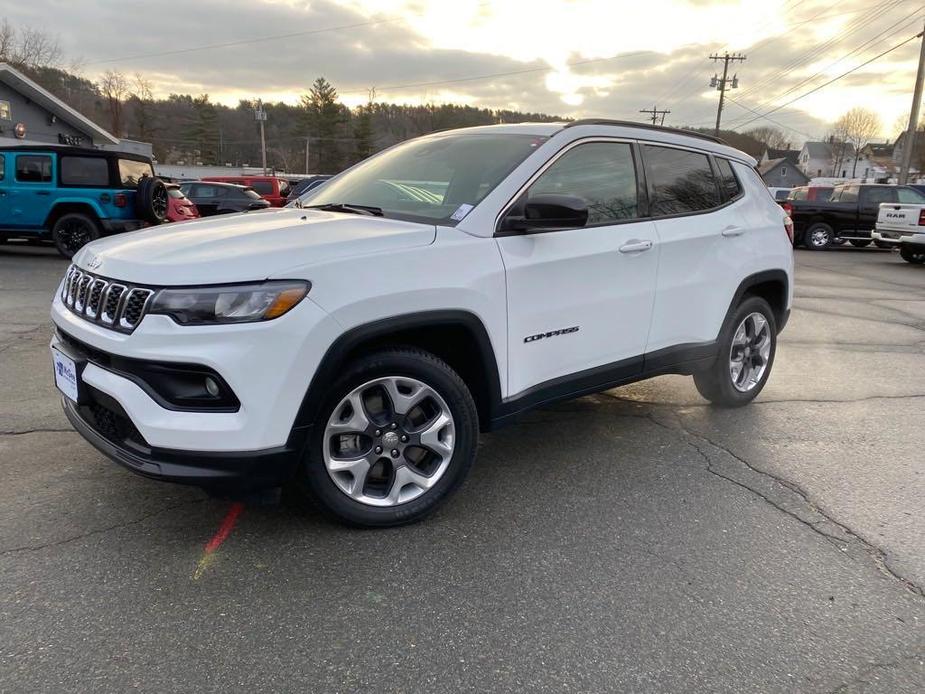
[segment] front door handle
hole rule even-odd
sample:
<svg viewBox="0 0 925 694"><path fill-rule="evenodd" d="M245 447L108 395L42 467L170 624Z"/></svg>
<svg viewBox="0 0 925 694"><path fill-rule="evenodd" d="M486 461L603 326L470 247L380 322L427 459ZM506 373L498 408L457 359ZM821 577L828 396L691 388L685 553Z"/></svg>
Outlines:
<svg viewBox="0 0 925 694"><path fill-rule="evenodd" d="M619 248L620 253L630 253L647 251L653 247L653 242L650 240L639 240L636 239L628 241Z"/></svg>
<svg viewBox="0 0 925 694"><path fill-rule="evenodd" d="M735 226L728 226L721 231L723 237L733 237L741 235L745 233L746 229L741 227Z"/></svg>

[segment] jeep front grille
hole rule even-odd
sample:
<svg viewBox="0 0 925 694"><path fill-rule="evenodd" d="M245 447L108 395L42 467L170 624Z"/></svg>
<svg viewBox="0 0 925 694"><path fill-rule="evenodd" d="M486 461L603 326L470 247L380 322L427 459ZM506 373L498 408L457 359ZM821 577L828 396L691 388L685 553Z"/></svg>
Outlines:
<svg viewBox="0 0 925 694"><path fill-rule="evenodd" d="M134 286L93 275L71 265L68 269L61 290L60 299L72 312L87 320L117 331L130 333L135 329L145 315L155 290L147 287Z"/></svg>

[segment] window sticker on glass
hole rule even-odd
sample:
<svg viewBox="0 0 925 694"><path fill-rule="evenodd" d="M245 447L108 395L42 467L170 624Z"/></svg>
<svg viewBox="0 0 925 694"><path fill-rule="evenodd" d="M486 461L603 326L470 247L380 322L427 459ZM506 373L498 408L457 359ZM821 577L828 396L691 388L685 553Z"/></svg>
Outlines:
<svg viewBox="0 0 925 694"><path fill-rule="evenodd" d="M459 205L459 206L451 216L452 221L460 221L473 209L473 205L463 203Z"/></svg>

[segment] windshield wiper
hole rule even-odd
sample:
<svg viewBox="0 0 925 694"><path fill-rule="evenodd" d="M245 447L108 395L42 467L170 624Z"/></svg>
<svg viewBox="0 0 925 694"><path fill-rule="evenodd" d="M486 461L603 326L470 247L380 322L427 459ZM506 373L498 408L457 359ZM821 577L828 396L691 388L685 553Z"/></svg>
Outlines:
<svg viewBox="0 0 925 694"><path fill-rule="evenodd" d="M328 203L326 204L305 206L303 209L317 209L325 211L341 212L371 216L383 216L383 211L380 207L343 203Z"/></svg>

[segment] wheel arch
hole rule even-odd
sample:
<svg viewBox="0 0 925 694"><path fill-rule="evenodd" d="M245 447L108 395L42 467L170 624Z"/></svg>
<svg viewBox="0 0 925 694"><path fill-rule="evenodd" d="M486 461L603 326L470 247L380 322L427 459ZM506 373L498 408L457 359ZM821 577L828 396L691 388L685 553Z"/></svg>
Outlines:
<svg viewBox="0 0 925 694"><path fill-rule="evenodd" d="M789 318L788 300L790 285L789 275L784 270L775 269L763 271L747 276L739 285L727 311L723 324L725 325L731 315L747 296L757 296L767 301L773 311L778 332L783 330Z"/></svg>
<svg viewBox="0 0 925 694"><path fill-rule="evenodd" d="M58 200L49 211L44 224L45 228L50 232L55 223L65 214L74 213L81 213L90 216L98 225L103 216L100 208L90 201L80 200L65 200Z"/></svg>
<svg viewBox="0 0 925 694"><path fill-rule="evenodd" d="M308 426L316 422L327 388L350 360L388 346L414 346L432 353L443 360L459 374L471 392L478 411L480 427L486 430L501 401L500 377L498 363L488 332L480 318L471 312L462 310L439 310L412 313L381 319L354 327L344 333L329 346L307 389L295 420L294 428Z"/></svg>

